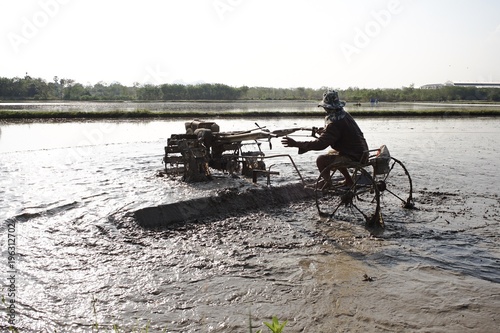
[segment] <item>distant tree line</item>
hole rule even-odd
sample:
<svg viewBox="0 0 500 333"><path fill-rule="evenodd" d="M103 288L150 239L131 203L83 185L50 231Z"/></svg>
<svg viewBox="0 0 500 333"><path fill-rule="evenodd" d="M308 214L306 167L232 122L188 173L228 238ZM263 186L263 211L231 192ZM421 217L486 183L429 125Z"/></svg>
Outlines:
<svg viewBox="0 0 500 333"><path fill-rule="evenodd" d="M403 87L399 89L369 89L349 88L339 92L341 98L351 102L365 102L374 99L385 102L417 102L432 101L436 102L455 101L473 101L496 102L500 102L500 88L480 88L474 87L446 86L436 89L419 89L411 85L408 87Z"/></svg>
<svg viewBox="0 0 500 333"><path fill-rule="evenodd" d="M166 101L179 100L319 100L326 88L315 89L302 87L292 88L248 87L233 87L223 84L198 84L194 85L174 84L166 84L156 85L152 84L125 86L117 82L109 84L102 82L92 85L84 85L73 80L55 77L49 82L39 78L33 78L27 75L22 78L17 77L11 78L0 77L0 100L65 100L84 101L143 100L147 101L160 100ZM339 91L340 98L351 103L366 102L376 99L381 102L440 101L481 101L500 102L500 88L486 88L447 86L437 89L419 89L411 85L397 89L370 89L350 88Z"/></svg>

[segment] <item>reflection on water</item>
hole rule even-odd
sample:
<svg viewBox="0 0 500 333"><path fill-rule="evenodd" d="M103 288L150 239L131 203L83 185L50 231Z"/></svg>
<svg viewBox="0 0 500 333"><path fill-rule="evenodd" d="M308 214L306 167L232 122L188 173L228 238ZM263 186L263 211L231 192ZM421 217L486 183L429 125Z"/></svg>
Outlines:
<svg viewBox="0 0 500 333"><path fill-rule="evenodd" d="M18 228L18 322L23 331L56 331L88 332L94 322L132 327L150 325L157 331L167 328L169 332L246 331L249 311L261 322L274 314L289 320L292 331L300 331L301 325L326 332L340 318L330 315L346 306L350 292L354 298L365 289L360 277L355 288L342 289L342 283L362 276L366 269L390 268L394 274L374 271L373 275L386 279L372 289L377 302L382 288L406 288L404 295L389 297L391 303L407 296L412 302L398 303L398 313L406 313L405 320L415 321L413 301L429 306L441 292L439 311L451 316L463 302L464 292L479 301L498 294L500 252L497 243L499 216L497 162L500 158L500 119L375 119L363 118L358 121L371 148L386 144L393 155L405 163L414 181L418 211L403 211L397 207L384 208L387 231L381 241L370 237L364 229L352 223L325 223L319 221L313 202L302 202L283 209L220 217L171 230L155 231L141 230L126 213L143 207L213 194L212 186L223 184L218 177L213 183L193 185L155 176L162 165L163 148L171 134L183 132L185 119L144 121L107 121L52 123L15 123L1 125L0 152L0 220L16 219ZM250 129L257 123L271 130L299 126L308 127L322 125L319 119L260 119L216 120L223 131ZM291 154L306 179L317 177L314 162L317 152L298 155L295 149L282 147L276 139L271 150L266 142L261 145L266 154ZM273 170L281 172L273 180L274 184L282 184L297 179L287 159L274 160ZM369 325L380 324L388 321L366 310L367 320L352 320ZM422 327L433 321L424 313L421 321L411 325ZM412 291L415 285L430 295L423 299ZM8 260L2 260L0 266L5 273ZM93 314L92 301L95 297L97 314ZM473 305L472 310L484 306L485 302ZM474 281L474 288L467 292L470 280ZM2 245L2 258L6 258L6 247ZM2 235L6 234L5 224L1 224ZM438 267L440 273L428 273Z"/></svg>
<svg viewBox="0 0 500 333"><path fill-rule="evenodd" d="M190 111L205 112L215 112L219 111L230 112L257 112L261 111L280 112L314 112L318 111L317 105L319 101L239 101L217 102L134 102L127 101L123 102L10 102L0 103L0 110L57 111L91 111L95 112L104 111L135 111L139 110L160 111L171 111L186 112ZM416 110L442 110L483 109L500 110L500 104L472 103L394 103L379 102L375 105L368 103L362 103L358 106L353 103L347 103L346 109L350 111L367 111L374 110L401 111Z"/></svg>
<svg viewBox="0 0 500 333"><path fill-rule="evenodd" d="M135 111L139 110L158 111L172 111L185 112L189 111L204 112L213 112L222 111L226 112L261 111L272 111L276 112L285 111L315 111L316 106L316 102L306 101L253 101L231 102L196 102L191 102L71 102L49 103L27 102L15 103L0 103L0 110L18 110L41 111L91 111L95 112L104 111Z"/></svg>
<svg viewBox="0 0 500 333"><path fill-rule="evenodd" d="M59 148L64 148L113 144L121 144L129 142L136 142L162 139L166 141L170 134L178 130L179 123L173 122L153 122L131 121L122 122L106 121L101 121L97 122L83 122L51 123L47 122L37 123L13 124L2 124L0 127L3 130L4 134L0 141L0 152L27 150L39 150Z"/></svg>

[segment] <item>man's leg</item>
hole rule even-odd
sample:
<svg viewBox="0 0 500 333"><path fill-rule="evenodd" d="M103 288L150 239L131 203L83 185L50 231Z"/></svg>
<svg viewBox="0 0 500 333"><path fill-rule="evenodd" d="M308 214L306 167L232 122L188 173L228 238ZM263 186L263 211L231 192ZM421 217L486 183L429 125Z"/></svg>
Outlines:
<svg viewBox="0 0 500 333"><path fill-rule="evenodd" d="M316 161L317 167L323 180L323 186L320 187L323 188L327 188L331 186L330 171L333 171L331 170L326 170L326 169L329 165L333 163L338 155L327 154L318 156Z"/></svg>
<svg viewBox="0 0 500 333"><path fill-rule="evenodd" d="M329 165L335 162L339 162L346 161L346 157L333 154L328 154L324 155L321 155L317 157L316 163L322 177L325 185L331 185L330 172L331 170L325 170ZM339 172L344 176L345 180L345 185L349 186L353 186L353 181L349 173L347 168L338 168Z"/></svg>
<svg viewBox="0 0 500 333"><path fill-rule="evenodd" d="M347 168L340 168L338 169L344 177L345 179L345 185L350 187L354 184L351 175L349 173Z"/></svg>

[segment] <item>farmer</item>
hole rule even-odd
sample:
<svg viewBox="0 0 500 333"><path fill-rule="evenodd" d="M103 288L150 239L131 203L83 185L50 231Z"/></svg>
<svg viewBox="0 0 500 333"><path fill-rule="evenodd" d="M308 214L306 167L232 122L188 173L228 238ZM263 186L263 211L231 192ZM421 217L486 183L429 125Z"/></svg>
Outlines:
<svg viewBox="0 0 500 333"><path fill-rule="evenodd" d="M286 147L299 147L298 153L301 154L311 150L323 150L329 146L334 150L322 155L318 156L316 163L319 171L321 172L330 164L336 162L347 162L352 161L365 163L368 156L368 147L362 132L350 114L344 110L345 102L339 100L338 93L332 89L323 94L323 99L317 107L323 107L327 114L325 118L325 128L318 129L319 138L313 141L307 142L298 142L289 137L283 137L282 144ZM346 186L353 186L353 181L346 168L339 168L339 170L344 177ZM323 176L323 183L319 185L320 189L330 185L330 180L327 173Z"/></svg>

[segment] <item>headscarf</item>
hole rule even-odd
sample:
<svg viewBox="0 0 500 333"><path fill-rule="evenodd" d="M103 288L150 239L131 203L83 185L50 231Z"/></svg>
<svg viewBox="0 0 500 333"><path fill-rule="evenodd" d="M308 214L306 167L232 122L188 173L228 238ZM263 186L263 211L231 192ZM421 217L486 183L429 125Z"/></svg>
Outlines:
<svg viewBox="0 0 500 333"><path fill-rule="evenodd" d="M343 107L347 104L343 101L339 101L338 93L334 90L327 90L323 95L323 99L318 105L318 107L323 107L327 113L327 115L325 118L325 124L328 124L334 121L339 120L345 118L346 112Z"/></svg>

